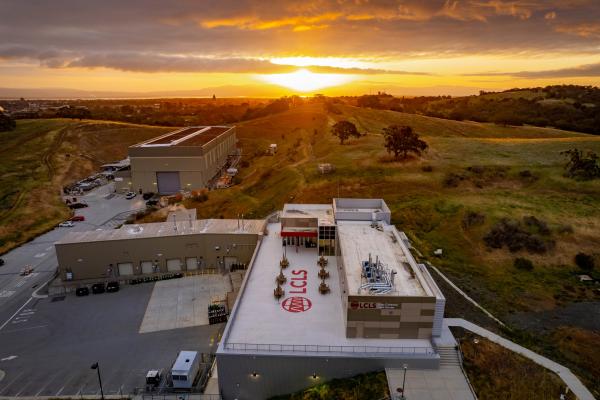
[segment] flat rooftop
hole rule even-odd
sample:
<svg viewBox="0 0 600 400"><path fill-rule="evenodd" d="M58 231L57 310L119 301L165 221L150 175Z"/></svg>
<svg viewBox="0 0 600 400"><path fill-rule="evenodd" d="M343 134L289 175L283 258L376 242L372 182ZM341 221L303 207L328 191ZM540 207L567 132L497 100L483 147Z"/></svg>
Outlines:
<svg viewBox="0 0 600 400"><path fill-rule="evenodd" d="M179 129L153 139L134 145L134 147L150 147L195 146L202 146L232 129L234 127L222 126L197 126L193 127L188 127Z"/></svg>
<svg viewBox="0 0 600 400"><path fill-rule="evenodd" d="M282 212L280 216L282 218L313 218L318 220L319 225L334 225L335 223L333 209L332 205L328 204L285 204Z"/></svg>
<svg viewBox="0 0 600 400"><path fill-rule="evenodd" d="M346 273L349 295L369 295L367 290L359 290L360 285L367 282L362 276L362 263L369 260L369 255L374 263L378 259L389 272L395 272L392 291L385 295L406 296L427 296L432 294L426 291L417 274L415 261L402 243L399 233L394 226L381 223L377 224L377 229L368 222L352 222L340 221L337 226L339 243Z"/></svg>
<svg viewBox="0 0 600 400"><path fill-rule="evenodd" d="M122 240L148 238L178 236L192 235L197 234L258 234L264 231L266 220L244 220L242 225L241 220L233 219L206 219L199 220L184 221L137 224L128 224L124 225L118 229L112 229L76 232L70 232L55 244L63 244L117 240Z"/></svg>
<svg viewBox="0 0 600 400"><path fill-rule="evenodd" d="M346 337L342 295L339 283L339 270L335 257L327 257L330 276L326 281L332 291L325 295L319 293L318 288L321 281L318 277L319 268L316 263L318 258L318 251L314 248L288 248L287 256L291 265L283 271L288 280L282 287L286 294L278 301L272 293L276 285L275 278L279 271L279 261L282 255L282 249L279 223L268 224L269 235L263 237L253 263L245 279L245 285L240 293L221 345L223 351L240 352L298 354L298 352L359 352L402 353L412 351L425 353L431 346L431 341L422 339L371 339ZM306 293L298 294L292 293L299 290L291 286L292 278L305 278L306 286ZM300 312L294 312L298 307L307 309ZM297 286L301 280L293 280ZM293 302L285 299L298 298Z"/></svg>

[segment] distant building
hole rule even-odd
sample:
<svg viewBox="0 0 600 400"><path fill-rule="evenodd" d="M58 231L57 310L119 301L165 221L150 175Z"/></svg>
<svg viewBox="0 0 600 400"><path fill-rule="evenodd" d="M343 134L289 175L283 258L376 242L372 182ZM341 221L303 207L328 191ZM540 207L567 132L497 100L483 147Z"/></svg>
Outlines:
<svg viewBox="0 0 600 400"><path fill-rule="evenodd" d="M130 176L119 176L124 179L116 186L118 190L128 190L157 193L167 195L178 193L182 190L190 190L202 188L215 176L226 163L228 158L236 152L236 132L235 127L225 126L194 126L180 129L129 147L129 156L131 168Z"/></svg>

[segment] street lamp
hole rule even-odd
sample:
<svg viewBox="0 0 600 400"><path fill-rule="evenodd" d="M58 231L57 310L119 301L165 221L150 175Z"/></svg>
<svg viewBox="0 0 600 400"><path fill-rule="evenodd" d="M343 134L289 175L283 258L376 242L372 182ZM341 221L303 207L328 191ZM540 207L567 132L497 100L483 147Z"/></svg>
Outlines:
<svg viewBox="0 0 600 400"><path fill-rule="evenodd" d="M93 364L92 363L91 369L97 370L98 377L101 393L101 399L104 400L104 397L102 384L100 372L100 368L98 362L97 362Z"/></svg>
<svg viewBox="0 0 600 400"><path fill-rule="evenodd" d="M404 400L406 399L405 394L405 388L406 374L408 366L409 365L405 364L403 365L404 373L403 380L402 391L402 395L401 399Z"/></svg>

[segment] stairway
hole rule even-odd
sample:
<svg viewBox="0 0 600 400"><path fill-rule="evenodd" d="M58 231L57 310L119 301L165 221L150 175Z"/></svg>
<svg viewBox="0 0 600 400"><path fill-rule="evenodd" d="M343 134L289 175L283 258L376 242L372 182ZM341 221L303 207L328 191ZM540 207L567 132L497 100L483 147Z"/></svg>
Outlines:
<svg viewBox="0 0 600 400"><path fill-rule="evenodd" d="M460 366L461 363L458 351L454 346L437 346L437 350L440 357L440 367L449 367Z"/></svg>

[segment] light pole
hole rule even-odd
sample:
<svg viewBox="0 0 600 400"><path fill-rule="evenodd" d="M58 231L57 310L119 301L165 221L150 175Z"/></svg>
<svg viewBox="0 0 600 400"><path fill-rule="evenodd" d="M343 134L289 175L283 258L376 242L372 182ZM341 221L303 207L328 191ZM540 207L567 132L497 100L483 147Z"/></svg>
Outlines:
<svg viewBox="0 0 600 400"><path fill-rule="evenodd" d="M92 364L91 369L97 370L97 371L99 382L101 393L101 399L104 400L104 397L102 384L100 372L100 368L98 362Z"/></svg>
<svg viewBox="0 0 600 400"><path fill-rule="evenodd" d="M406 399L405 392L406 373L407 371L408 365L406 364L403 365L404 372L402 390L402 394L401 399L404 400Z"/></svg>

